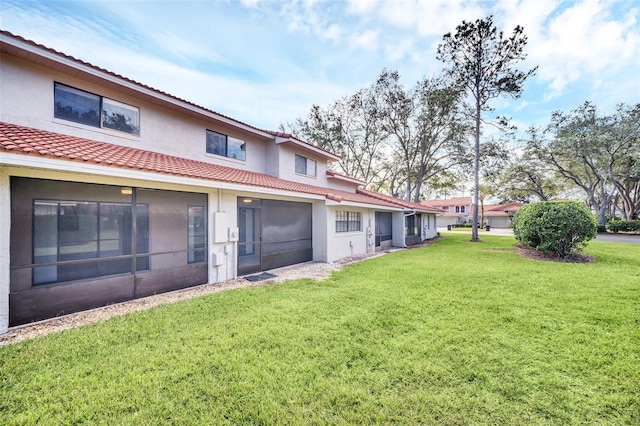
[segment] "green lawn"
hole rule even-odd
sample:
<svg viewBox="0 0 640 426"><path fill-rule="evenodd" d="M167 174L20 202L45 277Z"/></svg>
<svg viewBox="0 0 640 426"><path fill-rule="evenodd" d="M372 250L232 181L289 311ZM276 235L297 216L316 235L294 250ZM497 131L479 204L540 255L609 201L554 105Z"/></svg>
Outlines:
<svg viewBox="0 0 640 426"><path fill-rule="evenodd" d="M142 424L419 424L640 424L640 246L591 242L586 251L598 260L592 264L543 263L524 259L514 252L514 238L482 235L484 243L468 243L469 235L446 233L444 239L430 246L398 252L352 265L320 282L305 280L219 293L0 348L0 424Z"/></svg>

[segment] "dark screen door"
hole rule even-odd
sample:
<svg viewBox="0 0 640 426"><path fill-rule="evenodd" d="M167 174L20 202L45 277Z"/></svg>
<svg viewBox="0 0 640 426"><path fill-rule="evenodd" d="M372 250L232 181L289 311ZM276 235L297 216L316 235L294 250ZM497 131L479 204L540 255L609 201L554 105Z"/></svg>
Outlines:
<svg viewBox="0 0 640 426"><path fill-rule="evenodd" d="M238 215L239 236L238 247L238 274L242 275L251 273L261 271L261 253L262 249L261 244L262 237L261 214L261 204L260 200L253 199L239 198Z"/></svg>

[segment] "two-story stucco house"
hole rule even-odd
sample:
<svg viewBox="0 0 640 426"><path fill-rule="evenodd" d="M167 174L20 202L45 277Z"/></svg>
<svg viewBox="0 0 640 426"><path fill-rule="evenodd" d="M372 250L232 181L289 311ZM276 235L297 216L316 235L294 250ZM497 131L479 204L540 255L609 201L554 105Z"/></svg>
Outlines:
<svg viewBox="0 0 640 426"><path fill-rule="evenodd" d="M0 334L13 325L199 284L221 282L243 275L308 261L328 262L393 246L407 246L436 236L436 210L362 189L363 182L328 171L327 165L340 157L286 134L262 130L4 31L0 34Z"/></svg>
<svg viewBox="0 0 640 426"><path fill-rule="evenodd" d="M444 227L451 225L473 221L474 206L471 197L454 197L450 199L430 200L425 200L421 202L422 205L436 210L440 209L443 213L438 219L438 225ZM479 212L478 219L482 226L487 226L498 228L507 228L511 226L511 219L521 206L521 203L513 202L499 204L481 204Z"/></svg>
<svg viewBox="0 0 640 426"><path fill-rule="evenodd" d="M434 209L438 209L442 212L442 216L438 219L439 226L444 226L467 222L467 221L471 220L473 213L473 205L471 197L455 197L448 199L443 199L425 200L421 202L423 206Z"/></svg>

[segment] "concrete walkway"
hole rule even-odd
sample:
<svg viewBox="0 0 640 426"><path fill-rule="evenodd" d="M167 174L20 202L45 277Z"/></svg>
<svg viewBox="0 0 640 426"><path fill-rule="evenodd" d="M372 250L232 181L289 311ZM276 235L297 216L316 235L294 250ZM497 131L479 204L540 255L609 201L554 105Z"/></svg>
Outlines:
<svg viewBox="0 0 640 426"><path fill-rule="evenodd" d="M595 239L595 241L602 242L627 243L628 244L640 244L640 235L623 234L619 233L618 234L612 233L599 233ZM513 229L497 228L493 228L489 231L485 231L483 227L479 231L479 236L481 239L483 235L492 235L509 236L513 237ZM467 228L461 229L459 228L448 231L446 227L439 227L438 231L442 233L445 232L466 233L471 234L471 229Z"/></svg>

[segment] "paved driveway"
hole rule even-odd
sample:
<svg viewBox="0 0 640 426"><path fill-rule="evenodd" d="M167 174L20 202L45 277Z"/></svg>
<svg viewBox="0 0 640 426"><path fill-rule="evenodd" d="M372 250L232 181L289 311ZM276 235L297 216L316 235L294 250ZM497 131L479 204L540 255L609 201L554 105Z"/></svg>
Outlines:
<svg viewBox="0 0 640 426"><path fill-rule="evenodd" d="M640 244L640 235L617 234L613 233L599 233L594 241L610 242L621 243Z"/></svg>

